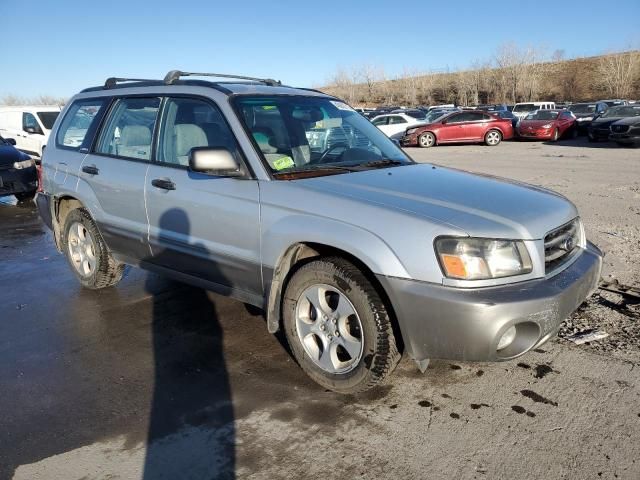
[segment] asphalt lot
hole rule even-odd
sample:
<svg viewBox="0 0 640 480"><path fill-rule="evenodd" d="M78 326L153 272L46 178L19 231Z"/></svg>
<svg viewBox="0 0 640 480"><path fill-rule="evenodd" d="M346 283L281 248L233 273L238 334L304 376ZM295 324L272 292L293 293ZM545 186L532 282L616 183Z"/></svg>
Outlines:
<svg viewBox="0 0 640 480"><path fill-rule="evenodd" d="M9 196L0 202L0 479L161 479L248 478L267 479L316 478L488 479L505 478L585 479L640 478L640 341L637 308L612 295L597 296L574 315L571 322L605 328L612 337L590 345L576 346L560 338L518 360L499 364L470 364L434 361L424 375L405 358L387 384L360 396L342 396L319 388L296 366L279 337L268 335L262 314L238 302L133 269L116 288L95 292L81 289L30 204L19 205ZM590 145L581 139L555 144L508 142L494 148L479 146L452 146L407 150L417 160L518 179L559 190L580 208L590 238L607 252L605 271L627 283L640 282L640 150Z"/></svg>

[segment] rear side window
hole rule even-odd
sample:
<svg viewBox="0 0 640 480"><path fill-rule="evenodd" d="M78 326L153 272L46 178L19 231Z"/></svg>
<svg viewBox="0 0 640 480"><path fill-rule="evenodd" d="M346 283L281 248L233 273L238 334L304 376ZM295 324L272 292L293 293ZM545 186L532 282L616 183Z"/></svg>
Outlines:
<svg viewBox="0 0 640 480"><path fill-rule="evenodd" d="M120 99L115 103L101 132L95 153L147 161L151 159L153 133L160 105L160 98L128 98Z"/></svg>
<svg viewBox="0 0 640 480"><path fill-rule="evenodd" d="M56 138L56 143L58 147L74 150L78 150L83 147L88 148L86 144L90 143L91 139L88 133L90 129L95 130L96 127L95 122L99 112L104 108L109 99L102 99L80 100L73 103L69 108L58 130Z"/></svg>

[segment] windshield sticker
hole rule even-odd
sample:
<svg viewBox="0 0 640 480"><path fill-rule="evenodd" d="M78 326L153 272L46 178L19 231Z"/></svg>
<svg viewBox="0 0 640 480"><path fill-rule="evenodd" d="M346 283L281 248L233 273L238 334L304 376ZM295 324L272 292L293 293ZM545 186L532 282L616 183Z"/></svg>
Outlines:
<svg viewBox="0 0 640 480"><path fill-rule="evenodd" d="M292 158L288 156L284 156L282 157L277 159L273 161L273 167L277 170L281 170L295 166L295 164Z"/></svg>
<svg viewBox="0 0 640 480"><path fill-rule="evenodd" d="M340 110L350 111L354 111L351 107L346 104L342 102L336 101L330 101L330 103Z"/></svg>

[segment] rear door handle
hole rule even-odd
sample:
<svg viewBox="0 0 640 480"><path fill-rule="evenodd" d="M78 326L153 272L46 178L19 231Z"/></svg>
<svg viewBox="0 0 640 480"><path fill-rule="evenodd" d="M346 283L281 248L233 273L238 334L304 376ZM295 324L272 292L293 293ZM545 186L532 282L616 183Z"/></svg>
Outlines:
<svg viewBox="0 0 640 480"><path fill-rule="evenodd" d="M87 165L89 166L83 166L82 169L83 172L88 174L91 175L97 175L99 174L99 170L96 166L92 165Z"/></svg>
<svg viewBox="0 0 640 480"><path fill-rule="evenodd" d="M176 186L174 182L173 182L169 179L153 179L151 183L154 187L166 190L175 190Z"/></svg>

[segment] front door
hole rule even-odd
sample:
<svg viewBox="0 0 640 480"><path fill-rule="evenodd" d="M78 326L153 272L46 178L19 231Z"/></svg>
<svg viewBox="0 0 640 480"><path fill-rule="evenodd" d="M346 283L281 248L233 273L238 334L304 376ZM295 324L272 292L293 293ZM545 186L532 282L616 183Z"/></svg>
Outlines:
<svg viewBox="0 0 640 480"><path fill-rule="evenodd" d="M257 180L219 177L191 171L188 167L191 148L207 146L227 148L240 159L241 153L233 134L217 106L207 100L196 98L168 98L164 106L155 162L150 166L145 187L149 224L149 240L152 251L151 263L194 277L204 279L237 294L262 295L262 287L259 248L259 189Z"/></svg>

